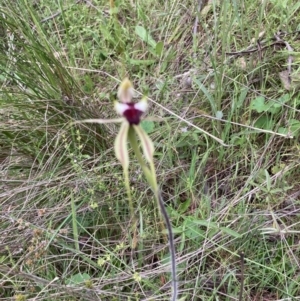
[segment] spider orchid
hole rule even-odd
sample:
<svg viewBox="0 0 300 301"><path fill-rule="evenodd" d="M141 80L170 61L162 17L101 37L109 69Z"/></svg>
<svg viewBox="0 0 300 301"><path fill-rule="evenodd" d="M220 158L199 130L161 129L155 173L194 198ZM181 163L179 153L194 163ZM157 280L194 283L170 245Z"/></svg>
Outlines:
<svg viewBox="0 0 300 301"><path fill-rule="evenodd" d="M129 163L127 145L127 141L128 139L139 161L148 180L149 173L140 157L140 153L134 133L136 133L140 140L144 156L147 162L151 165L153 162L153 157L154 149L152 141L140 125L141 117L147 111L148 106L146 98L142 98L142 100L134 104L132 100L134 93L133 87L130 81L126 77L121 84L118 91L118 97L121 102L115 102L114 106L117 113L123 117L121 127L115 141L115 153L117 158L121 163L124 169L128 168ZM156 189L151 185L154 190Z"/></svg>
<svg viewBox="0 0 300 301"><path fill-rule="evenodd" d="M111 119L87 119L76 122L77 123L96 123L100 124L113 123L121 123L120 129L115 141L114 147L116 156L122 165L123 169L127 170L129 166L129 158L127 145L127 141L129 141L134 150L140 164L142 163L140 155L141 156L136 139L135 134L139 137L145 159L151 165L153 161L153 157L154 149L152 141L140 125L141 117L146 111L148 106L146 98L142 98L142 100L136 103L132 102L132 99L134 95L134 90L132 84L128 78L125 78L122 82L118 90L118 97L121 102L115 102L114 106L115 110L123 118ZM149 182L150 170L145 168L145 166L143 162L142 168ZM154 190L156 190L156 185L151 185ZM150 183L154 184L153 179Z"/></svg>
<svg viewBox="0 0 300 301"><path fill-rule="evenodd" d="M127 143L129 141L131 146L147 180L153 191L166 225L168 231L169 241L169 248L171 256L172 291L171 300L173 301L177 300L176 266L174 240L173 238L172 227L159 190L156 178L156 174L153 159L154 147L152 141L140 125L141 118L146 111L148 106L146 98L142 98L142 100L136 103L132 102L134 91L132 84L128 78L125 78L122 82L118 90L118 97L121 102L115 102L114 107L117 113L122 116L122 118L106 120L102 119L88 119L79 121L74 123L99 123L99 124L120 122L121 126L116 138L114 146L116 157L121 163L123 168L125 183L129 201L129 205L133 221L134 234L133 237L133 248L135 248L137 239L136 230L137 221L134 216L134 212L131 193L128 168L129 166L129 157ZM145 160L144 160L138 144L136 135L140 140Z"/></svg>

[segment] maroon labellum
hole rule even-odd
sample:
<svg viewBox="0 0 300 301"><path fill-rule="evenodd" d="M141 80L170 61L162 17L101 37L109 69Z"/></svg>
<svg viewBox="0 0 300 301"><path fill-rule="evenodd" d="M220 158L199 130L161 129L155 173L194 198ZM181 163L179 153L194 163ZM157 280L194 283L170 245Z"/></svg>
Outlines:
<svg viewBox="0 0 300 301"><path fill-rule="evenodd" d="M140 119L142 115L144 112L139 110L135 108L134 103L128 103L128 109L125 110L123 114L124 118L125 117L131 126L133 124L138 125L140 123Z"/></svg>
<svg viewBox="0 0 300 301"><path fill-rule="evenodd" d="M116 111L121 115L124 116L130 125L137 125L141 122L141 117L146 110L147 108L147 104L146 100L141 100L140 102L136 103L116 103L115 106Z"/></svg>

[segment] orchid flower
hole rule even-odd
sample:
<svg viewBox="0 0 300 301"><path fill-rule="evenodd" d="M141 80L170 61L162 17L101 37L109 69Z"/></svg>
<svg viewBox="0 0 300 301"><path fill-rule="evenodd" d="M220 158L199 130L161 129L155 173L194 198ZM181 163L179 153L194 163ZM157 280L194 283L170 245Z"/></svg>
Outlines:
<svg viewBox="0 0 300 301"><path fill-rule="evenodd" d="M146 177L153 190L157 188L150 176L149 169L145 165L143 160L141 160L141 155L136 141L135 134L139 137L146 161L151 165L153 162L154 147L152 141L140 125L141 117L146 111L148 106L146 98L142 98L142 100L134 104L132 100L134 93L133 87L130 81L126 77L121 84L118 91L118 97L121 102L115 102L115 109L118 114L123 116L123 119L121 127L115 141L115 152L117 159L121 162L123 169L127 169L129 164L127 145L127 141L128 139L146 176Z"/></svg>
<svg viewBox="0 0 300 301"><path fill-rule="evenodd" d="M154 145L149 137L139 124L142 116L146 111L148 106L146 98L142 98L142 100L136 103L131 102L134 95L134 90L132 84L128 78L125 78L120 86L117 94L120 102L115 102L114 106L115 110L123 118L111 119L87 119L76 122L77 123L96 123L100 124L115 123L121 123L120 129L115 141L114 147L116 156L122 165L124 171L129 169L129 158L127 144L127 140L131 143L138 160L141 165L147 179L150 183L153 190L157 190L156 179L151 179L150 170L145 165L140 153L136 139L135 134L139 137L144 155L147 162L152 165L153 161Z"/></svg>
<svg viewBox="0 0 300 301"><path fill-rule="evenodd" d="M128 78L125 78L122 82L118 90L118 97L121 102L115 102L114 107L117 113L123 117L120 118L107 120L101 119L88 119L79 121L74 123L97 123L101 124L108 123L122 123L114 144L115 155L122 165L124 174L126 188L128 196L131 213L134 220L133 226L136 230L137 221L134 217L134 212L131 193L128 170L129 166L129 157L127 143L129 141L131 146L147 180L153 191L159 207L161 215L163 216L168 231L169 241L169 246L171 258L172 284L172 293L171 300L173 301L177 300L176 267L174 242L173 237L171 224L166 210L157 184L156 175L153 159L154 147L150 138L140 125L141 120L143 115L146 111L148 106L146 98L143 98L137 103L132 102L134 91L132 84ZM145 160L144 160L138 144L137 137L139 138ZM136 232L134 232L133 247L136 245Z"/></svg>

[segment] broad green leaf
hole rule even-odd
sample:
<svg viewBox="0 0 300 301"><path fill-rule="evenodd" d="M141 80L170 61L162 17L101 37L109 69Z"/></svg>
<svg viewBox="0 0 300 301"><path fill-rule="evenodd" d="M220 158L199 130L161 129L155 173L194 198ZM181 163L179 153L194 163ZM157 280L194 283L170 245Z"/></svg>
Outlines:
<svg viewBox="0 0 300 301"><path fill-rule="evenodd" d="M145 28L141 26L137 25L135 28L135 32L142 40L143 41L149 45L153 48L155 49L156 47L156 42L154 40Z"/></svg>
<svg viewBox="0 0 300 301"><path fill-rule="evenodd" d="M252 100L250 105L250 109L257 111L259 113L265 112L266 108L265 102L265 98L261 96L258 97Z"/></svg>
<svg viewBox="0 0 300 301"><path fill-rule="evenodd" d="M146 133L148 134L152 132L153 132L155 125L153 121L150 121L144 120L141 122L141 126Z"/></svg>

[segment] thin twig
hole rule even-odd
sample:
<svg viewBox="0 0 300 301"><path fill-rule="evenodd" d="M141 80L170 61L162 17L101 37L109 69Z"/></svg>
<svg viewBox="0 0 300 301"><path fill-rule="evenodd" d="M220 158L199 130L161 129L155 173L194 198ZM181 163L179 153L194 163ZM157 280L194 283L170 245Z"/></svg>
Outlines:
<svg viewBox="0 0 300 301"><path fill-rule="evenodd" d="M202 116L210 119L219 121L220 122L228 123L240 126L241 127L247 128L252 130L257 131L260 133L266 133L270 134L287 138L292 139L290 138L295 138L289 134L285 134L276 132L270 130L266 130L252 126L243 124L242 123L238 123L231 121L223 119L204 114L200 114L192 117L188 119L191 120L192 120L196 118L202 117Z"/></svg>
<svg viewBox="0 0 300 301"><path fill-rule="evenodd" d="M284 41L276 41L267 45L263 46L261 46L261 45L266 43L266 41L261 41L260 43L260 48L252 45L245 49L245 50L233 52L226 52L227 55L239 56L240 55L250 54L259 51L261 51L275 45L283 45L284 43Z"/></svg>

